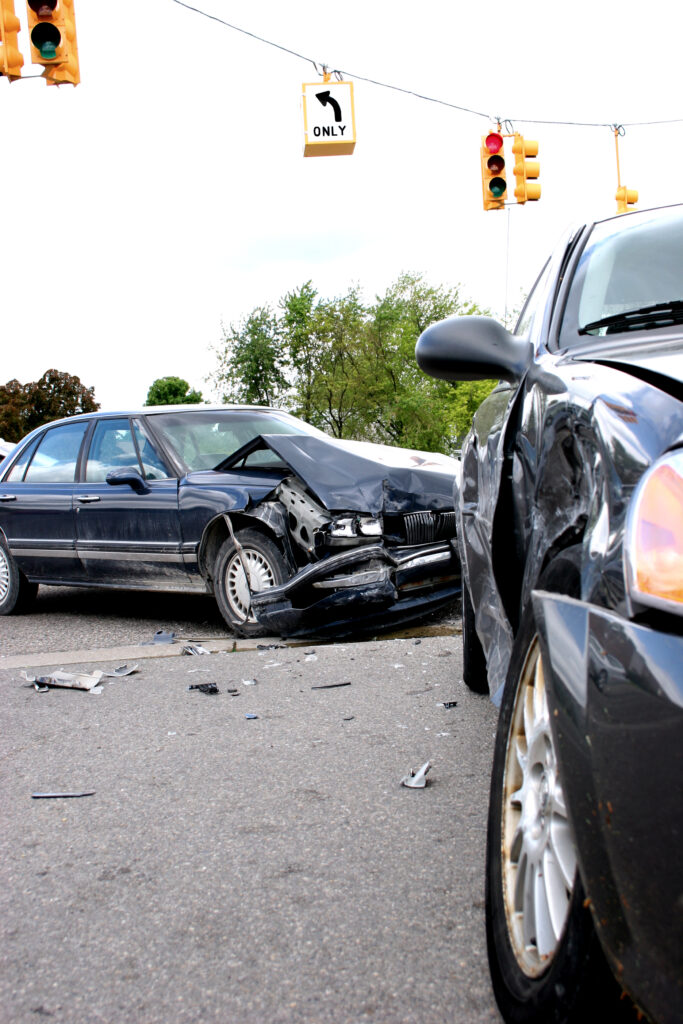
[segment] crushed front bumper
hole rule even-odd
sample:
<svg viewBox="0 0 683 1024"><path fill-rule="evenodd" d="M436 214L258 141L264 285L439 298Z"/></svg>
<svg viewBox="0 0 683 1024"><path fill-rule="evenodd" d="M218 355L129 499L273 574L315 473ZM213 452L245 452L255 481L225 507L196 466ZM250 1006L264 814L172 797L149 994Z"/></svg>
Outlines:
<svg viewBox="0 0 683 1024"><path fill-rule="evenodd" d="M252 608L259 622L276 635L340 635L372 631L384 624L404 622L422 615L454 599L460 591L460 571L455 545L448 541L410 547L389 548L376 544L350 549L307 566L282 585L252 594Z"/></svg>

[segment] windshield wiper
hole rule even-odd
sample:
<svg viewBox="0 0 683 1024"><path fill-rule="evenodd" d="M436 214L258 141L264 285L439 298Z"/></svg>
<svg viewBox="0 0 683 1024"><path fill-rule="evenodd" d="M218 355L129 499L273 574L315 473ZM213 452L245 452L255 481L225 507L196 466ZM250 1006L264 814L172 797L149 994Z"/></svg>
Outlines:
<svg viewBox="0 0 683 1024"><path fill-rule="evenodd" d="M671 325L683 322L683 300L673 300L608 316L589 323L579 329L578 333L582 335L603 328L607 328L607 334L640 329L652 329Z"/></svg>

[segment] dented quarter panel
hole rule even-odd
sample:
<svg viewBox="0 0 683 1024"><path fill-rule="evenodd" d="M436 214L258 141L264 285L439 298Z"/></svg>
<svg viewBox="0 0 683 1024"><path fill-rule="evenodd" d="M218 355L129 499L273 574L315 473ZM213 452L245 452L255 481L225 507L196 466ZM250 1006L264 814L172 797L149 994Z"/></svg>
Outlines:
<svg viewBox="0 0 683 1024"><path fill-rule="evenodd" d="M461 555L475 604L477 629L485 651L492 694L505 682L516 624L546 561L556 549L578 542L582 543L582 597L601 605L624 609L625 595L622 554L623 531L629 499L643 472L663 451L679 443L683 435L679 400L630 374L624 364L588 365L567 355L546 353L531 368L506 408L503 393L486 412L488 433L481 432L481 412L491 399L481 406L463 454L463 479L457 499L462 531Z"/></svg>

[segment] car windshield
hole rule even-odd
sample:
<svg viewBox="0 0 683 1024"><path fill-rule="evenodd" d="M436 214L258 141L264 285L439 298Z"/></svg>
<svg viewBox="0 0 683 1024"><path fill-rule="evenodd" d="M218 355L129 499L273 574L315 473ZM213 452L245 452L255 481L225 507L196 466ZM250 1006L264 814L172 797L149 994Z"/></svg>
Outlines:
<svg viewBox="0 0 683 1024"><path fill-rule="evenodd" d="M568 311L575 320L575 328L579 335L601 336L664 327L683 322L683 206L664 210L649 211L597 224L592 231L578 266Z"/></svg>
<svg viewBox="0 0 683 1024"><path fill-rule="evenodd" d="M214 468L232 454L261 434L312 434L323 437L327 436L310 425L287 414L272 411L219 409L221 410L198 410L153 414L150 418L152 426L181 461L192 471ZM253 466L277 463L277 458L271 451L258 451L249 456L248 465Z"/></svg>

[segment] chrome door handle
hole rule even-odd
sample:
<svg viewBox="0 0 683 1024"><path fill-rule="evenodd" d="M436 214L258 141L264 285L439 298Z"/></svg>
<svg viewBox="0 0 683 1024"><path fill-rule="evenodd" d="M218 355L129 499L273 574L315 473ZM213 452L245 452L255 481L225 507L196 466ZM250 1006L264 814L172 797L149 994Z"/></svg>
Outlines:
<svg viewBox="0 0 683 1024"><path fill-rule="evenodd" d="M100 502L100 496L94 495L76 495L76 500L81 503L85 503Z"/></svg>
<svg viewBox="0 0 683 1024"><path fill-rule="evenodd" d="M2 494L0 497L0 501L7 502L16 500L16 495L12 494Z"/></svg>

